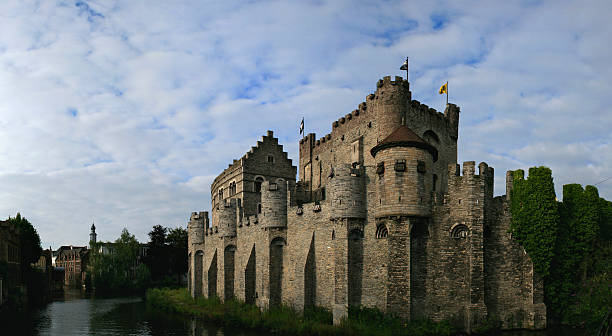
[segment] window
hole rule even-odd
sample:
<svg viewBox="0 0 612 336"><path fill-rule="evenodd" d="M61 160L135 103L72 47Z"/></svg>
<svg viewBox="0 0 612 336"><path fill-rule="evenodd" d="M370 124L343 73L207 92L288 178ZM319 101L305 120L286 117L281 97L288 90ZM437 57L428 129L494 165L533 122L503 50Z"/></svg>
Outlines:
<svg viewBox="0 0 612 336"><path fill-rule="evenodd" d="M377 164L377 168L376 170L377 174L381 175L384 174L384 162L380 162Z"/></svg>
<svg viewBox="0 0 612 336"><path fill-rule="evenodd" d="M388 230L385 224L383 223L382 223L378 225L376 231L376 238L379 239L386 238L388 235Z"/></svg>
<svg viewBox="0 0 612 336"><path fill-rule="evenodd" d="M406 161L404 160L396 160L394 167L394 170L398 172L404 172L406 169Z"/></svg>
<svg viewBox="0 0 612 336"><path fill-rule="evenodd" d="M261 187L264 179L262 177L258 177L255 179L254 186L254 191L257 192L261 192Z"/></svg>
<svg viewBox="0 0 612 336"><path fill-rule="evenodd" d="M426 165L424 161L420 161L420 159L417 163L417 171L420 173L425 173L426 171Z"/></svg>
<svg viewBox="0 0 612 336"><path fill-rule="evenodd" d="M268 155L267 158L267 162L270 163L274 163L274 156L272 155Z"/></svg>
<svg viewBox="0 0 612 336"><path fill-rule="evenodd" d="M451 231L451 237L454 238L465 238L468 236L469 232L469 230L467 226L463 224L458 224L454 226Z"/></svg>
<svg viewBox="0 0 612 336"><path fill-rule="evenodd" d="M260 214L262 213L262 207L261 203L258 203L257 206L257 213Z"/></svg>
<svg viewBox="0 0 612 336"><path fill-rule="evenodd" d="M232 196L236 194L236 182L231 182L229 186L229 192L230 196Z"/></svg>
<svg viewBox="0 0 612 336"><path fill-rule="evenodd" d="M433 187L432 185L433 191L436 191L436 187L437 181L438 178L436 174L433 174Z"/></svg>
<svg viewBox="0 0 612 336"><path fill-rule="evenodd" d="M218 192L219 197L219 201L222 201L223 199L223 188L220 188Z"/></svg>

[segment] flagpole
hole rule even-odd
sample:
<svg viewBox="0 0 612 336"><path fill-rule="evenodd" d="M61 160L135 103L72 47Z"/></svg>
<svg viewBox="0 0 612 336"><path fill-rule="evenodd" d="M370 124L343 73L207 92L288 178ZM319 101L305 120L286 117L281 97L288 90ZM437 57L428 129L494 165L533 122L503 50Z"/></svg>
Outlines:
<svg viewBox="0 0 612 336"><path fill-rule="evenodd" d="M446 97L447 95L446 100L446 105L448 105L448 89L449 91L448 86L448 80L446 83Z"/></svg>

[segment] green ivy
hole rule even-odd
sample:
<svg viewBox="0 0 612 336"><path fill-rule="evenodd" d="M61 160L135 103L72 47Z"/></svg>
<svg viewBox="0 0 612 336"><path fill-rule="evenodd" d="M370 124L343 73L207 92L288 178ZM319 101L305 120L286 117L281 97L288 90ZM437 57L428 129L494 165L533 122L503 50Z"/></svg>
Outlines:
<svg viewBox="0 0 612 336"><path fill-rule="evenodd" d="M529 171L529 177L525 179L523 170L518 170L513 172L514 181L511 196L510 208L512 217L511 222L511 231L514 237L525 249L534 264L534 271L540 276L544 278L549 274L550 266L554 253L555 243L559 219L559 211L555 195L554 185L551 170L546 167L531 167Z"/></svg>

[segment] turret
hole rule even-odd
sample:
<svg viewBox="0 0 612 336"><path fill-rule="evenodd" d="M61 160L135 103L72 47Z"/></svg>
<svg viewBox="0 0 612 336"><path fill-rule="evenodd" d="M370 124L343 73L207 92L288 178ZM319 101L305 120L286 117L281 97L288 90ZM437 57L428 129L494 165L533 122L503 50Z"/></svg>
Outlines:
<svg viewBox="0 0 612 336"><path fill-rule="evenodd" d="M226 199L223 203L219 205L218 214L218 223L217 223L220 236L223 237L232 237L236 236L237 232L237 199Z"/></svg>
<svg viewBox="0 0 612 336"><path fill-rule="evenodd" d="M384 139L396 129L402 122L405 117L409 102L411 101L411 93L409 89L409 83L400 77L395 76L395 81L391 81L390 76L387 76L377 82L377 88L372 101L368 103L375 116L378 129L378 136L377 141L379 142Z"/></svg>
<svg viewBox="0 0 612 336"><path fill-rule="evenodd" d="M437 150L406 126L402 125L376 146L371 149L371 154L375 158L377 175L377 196L375 212L375 217L380 217L397 215L416 216L431 216L431 202L433 186L433 164L437 159Z"/></svg>
<svg viewBox="0 0 612 336"><path fill-rule="evenodd" d="M366 212L364 200L364 194L363 175L361 169L354 169L348 164L342 164L335 167L333 176L328 184L328 194L331 201L330 214L330 219L343 218L366 218Z"/></svg>
<svg viewBox="0 0 612 336"><path fill-rule="evenodd" d="M285 181L277 183L267 181L262 182L261 197L261 209L262 217L261 221L264 227L287 227L287 182Z"/></svg>
<svg viewBox="0 0 612 336"><path fill-rule="evenodd" d="M208 212L192 212L188 226L188 235L189 245L196 244L200 244L204 242L205 231L208 227L209 223L208 216Z"/></svg>
<svg viewBox="0 0 612 336"><path fill-rule="evenodd" d="M460 109L456 104L448 103L444 112L444 114L448 122L450 134L451 138L457 140L458 136L459 120Z"/></svg>

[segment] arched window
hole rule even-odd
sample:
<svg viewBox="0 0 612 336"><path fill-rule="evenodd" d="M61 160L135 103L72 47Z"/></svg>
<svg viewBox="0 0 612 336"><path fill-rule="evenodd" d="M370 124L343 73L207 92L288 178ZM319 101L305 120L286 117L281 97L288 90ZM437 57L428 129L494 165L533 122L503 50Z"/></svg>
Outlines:
<svg viewBox="0 0 612 336"><path fill-rule="evenodd" d="M230 183L229 188L229 192L230 196L232 196L236 194L236 182L234 181Z"/></svg>
<svg viewBox="0 0 612 336"><path fill-rule="evenodd" d="M223 188L219 188L218 194L219 196L219 201L222 201L223 199Z"/></svg>
<svg viewBox="0 0 612 336"><path fill-rule="evenodd" d="M385 224L383 223L382 223L378 225L376 231L376 238L379 239L386 238L388 235L388 230Z"/></svg>
<svg viewBox="0 0 612 336"><path fill-rule="evenodd" d="M254 187L254 191L257 192L261 192L261 187L264 180L263 177L257 177L255 178Z"/></svg>
<svg viewBox="0 0 612 336"><path fill-rule="evenodd" d="M465 238L469 235L469 230L467 226L463 224L456 224L451 230L451 237L454 238Z"/></svg>
<svg viewBox="0 0 612 336"><path fill-rule="evenodd" d="M431 130L427 130L423 135L423 139L425 140L432 145L436 146L438 145L440 141L439 138L436 133Z"/></svg>

